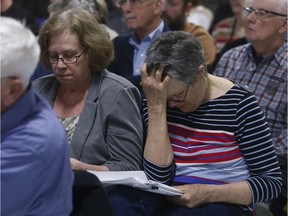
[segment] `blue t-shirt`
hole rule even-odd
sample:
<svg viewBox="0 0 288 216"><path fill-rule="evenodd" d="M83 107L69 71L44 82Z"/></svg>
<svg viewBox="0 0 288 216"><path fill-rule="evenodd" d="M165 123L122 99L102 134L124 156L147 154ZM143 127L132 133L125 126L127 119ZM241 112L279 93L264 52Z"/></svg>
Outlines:
<svg viewBox="0 0 288 216"><path fill-rule="evenodd" d="M69 148L65 132L61 124L56 117L47 102L40 96L30 89L15 103L7 110L1 114L1 211L1 215L10 216L32 215L39 216L47 215L52 216L69 215L72 209L72 193L73 175L70 164L69 155Z"/></svg>

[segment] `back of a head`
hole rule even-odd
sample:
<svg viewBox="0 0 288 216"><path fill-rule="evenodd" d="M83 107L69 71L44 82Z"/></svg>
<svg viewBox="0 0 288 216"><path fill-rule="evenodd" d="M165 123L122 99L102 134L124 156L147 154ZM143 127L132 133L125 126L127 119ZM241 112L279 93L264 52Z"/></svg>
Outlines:
<svg viewBox="0 0 288 216"><path fill-rule="evenodd" d="M108 12L105 12L105 8L102 8L101 4L96 0L57 0L55 1L49 5L48 10L50 14L51 15L52 15L58 11L63 10L67 10L75 8L82 9L83 9L89 12L94 15L94 16L98 22L102 23L106 16Z"/></svg>
<svg viewBox="0 0 288 216"><path fill-rule="evenodd" d="M68 0L56 0L52 2L51 2L48 7L47 9L50 15L50 16L57 12L57 11L61 10L65 10L68 6L70 1Z"/></svg>
<svg viewBox="0 0 288 216"><path fill-rule="evenodd" d="M1 17L0 28L0 38L1 56L0 54L1 62L1 78L10 77L16 77L22 80L25 87L27 87L30 81L30 79L39 61L40 49L36 38L32 32L21 23L13 18L5 17Z"/></svg>
<svg viewBox="0 0 288 216"><path fill-rule="evenodd" d="M190 2L191 2L193 6L195 6L199 5L199 0L190 0Z"/></svg>
<svg viewBox="0 0 288 216"><path fill-rule="evenodd" d="M164 73L168 74L173 78L193 85L197 80L199 72L199 68L201 65L205 66L205 62L204 53L199 41L191 34L186 32L180 31L168 31L160 34L152 43L147 52L146 62L149 68L153 68L153 66L158 65L164 66Z"/></svg>

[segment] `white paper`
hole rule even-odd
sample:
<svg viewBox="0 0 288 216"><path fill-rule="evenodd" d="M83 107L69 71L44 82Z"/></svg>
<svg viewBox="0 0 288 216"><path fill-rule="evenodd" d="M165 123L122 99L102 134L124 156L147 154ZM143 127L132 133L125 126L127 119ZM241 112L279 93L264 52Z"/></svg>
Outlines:
<svg viewBox="0 0 288 216"><path fill-rule="evenodd" d="M155 181L149 180L147 178L144 172L145 171L96 171L86 170L89 172L97 176L102 183L103 184L118 184L125 185L137 188L143 190L166 195L182 195L182 192L177 189L174 188L169 186Z"/></svg>

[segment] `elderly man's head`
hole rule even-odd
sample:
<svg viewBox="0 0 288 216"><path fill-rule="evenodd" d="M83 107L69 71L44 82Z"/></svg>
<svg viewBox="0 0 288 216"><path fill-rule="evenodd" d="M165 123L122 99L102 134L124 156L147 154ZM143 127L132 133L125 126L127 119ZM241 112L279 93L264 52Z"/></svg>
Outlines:
<svg viewBox="0 0 288 216"><path fill-rule="evenodd" d="M260 43L263 45L271 45L275 42L279 40L284 42L284 37L287 31L287 0L280 0L276 1L270 0L246 0L245 7L243 10L243 13L246 25L246 36L247 40L253 44ZM268 43L266 42L271 41Z"/></svg>
<svg viewBox="0 0 288 216"><path fill-rule="evenodd" d="M37 65L39 60L40 48L36 38L30 30L26 28L23 24L16 20L11 18L5 17L1 17L0 28L0 41L1 53L0 57L1 61L0 63L1 67L1 113L7 109L15 102L20 98L29 84L32 75Z"/></svg>

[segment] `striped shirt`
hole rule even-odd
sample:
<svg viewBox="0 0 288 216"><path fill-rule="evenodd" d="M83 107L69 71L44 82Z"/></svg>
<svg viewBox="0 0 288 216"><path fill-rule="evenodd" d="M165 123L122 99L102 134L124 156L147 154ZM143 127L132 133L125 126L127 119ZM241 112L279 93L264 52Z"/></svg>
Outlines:
<svg viewBox="0 0 288 216"><path fill-rule="evenodd" d="M276 198L280 192L282 183L280 170L272 143L271 136L266 120L253 94L236 84L224 95L203 103L194 111L190 113L184 113L177 109L173 108L167 108L167 117L168 131L174 154L174 162L169 166L165 167L156 165L144 158L144 169L148 178L168 184L191 184L195 183L208 184L222 184L242 181L246 181L250 186L253 196L253 204L265 200ZM148 120L147 103L144 99L144 116L147 127Z"/></svg>
<svg viewBox="0 0 288 216"><path fill-rule="evenodd" d="M253 49L250 43L242 46L237 47L228 52L222 57L213 73L218 76L228 77L230 79L249 89L256 96L257 100L265 115L271 131L273 144L277 155L283 155L287 158L287 70L287 55L288 51L287 46L287 40L282 47L277 50L274 54L267 56L260 60L259 64L256 63L253 57Z"/></svg>

